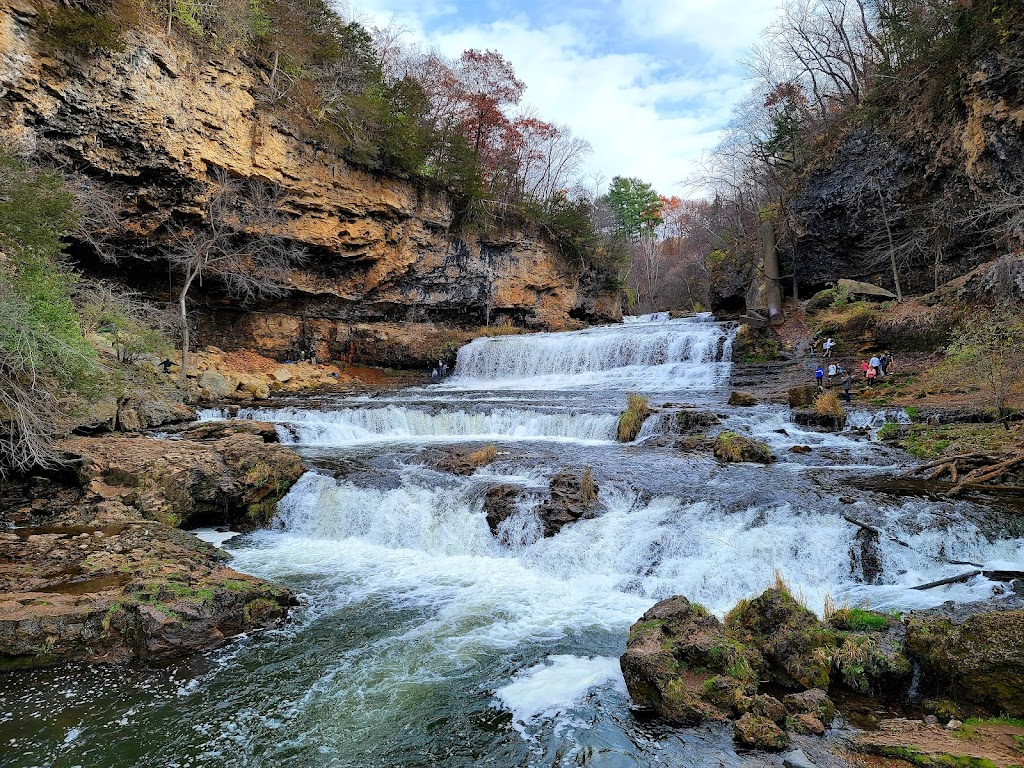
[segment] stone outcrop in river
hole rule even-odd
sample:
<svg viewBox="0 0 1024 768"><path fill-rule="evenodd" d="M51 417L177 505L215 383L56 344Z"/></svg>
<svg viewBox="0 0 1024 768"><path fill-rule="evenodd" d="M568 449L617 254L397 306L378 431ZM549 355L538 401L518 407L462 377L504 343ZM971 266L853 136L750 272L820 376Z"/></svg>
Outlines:
<svg viewBox="0 0 1024 768"><path fill-rule="evenodd" d="M772 588L752 600L742 600L722 621L680 595L657 603L632 626L621 666L632 700L674 723L694 724L704 719L736 719L736 738L746 746L781 750L788 742L780 725L798 733L823 733L835 711L825 692L831 688L899 699L907 696L915 664L921 669L923 690L947 697L972 710L1019 717L1024 710L1024 679L1020 660L1024 657L1024 610L1001 610L999 605L970 609L968 618L950 616L942 609L913 614L903 619L859 609L841 609L824 622L800 604L784 589ZM785 711L773 714L773 698L757 694L759 680L799 692L784 698Z"/></svg>
<svg viewBox="0 0 1024 768"><path fill-rule="evenodd" d="M514 227L482 234L460 228L450 196L403 178L382 176L356 168L299 130L287 113L260 100L264 74L226 52L191 45L142 24L124 31L124 51L95 50L88 55L47 45L40 33L40 7L24 0L1 0L0 11L0 141L33 149L87 173L92 189L111 192L120 202L118 230L103 233L123 257L112 273L119 279L157 298L168 298L167 269L154 263L171 224L202 217L212 172L222 171L234 178L272 183L282 190L287 221L280 233L307 249L307 261L289 274L286 296L255 308L225 301L212 283L195 294L198 344L252 348L275 357L301 346L332 357L374 363L422 365L457 348L434 323L465 327L508 321L534 329L561 329L583 321L620 319L620 294L535 228ZM104 271L86 249L78 249L84 267Z"/></svg>
<svg viewBox="0 0 1024 768"><path fill-rule="evenodd" d="M237 572L226 566L230 556L176 527L187 524L229 524L242 531L266 524L280 499L305 470L297 455L278 444L273 426L251 422L200 424L185 431L189 439L168 440L135 436L75 437L60 444L75 468L61 476L29 478L14 486L14 496L0 504L0 520L22 526L1 534L0 593L0 666L40 666L70 659L101 661L161 658L210 648L241 632L271 626L283 619L294 598L290 591Z"/></svg>

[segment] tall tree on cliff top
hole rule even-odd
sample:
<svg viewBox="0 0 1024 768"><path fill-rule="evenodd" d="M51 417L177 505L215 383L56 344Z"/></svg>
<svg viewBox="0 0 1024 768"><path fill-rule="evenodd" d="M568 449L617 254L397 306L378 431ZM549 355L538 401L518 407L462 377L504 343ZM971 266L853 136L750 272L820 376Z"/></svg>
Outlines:
<svg viewBox="0 0 1024 768"><path fill-rule="evenodd" d="M279 189L256 181L240 181L218 171L209 194L203 221L174 232L174 242L167 254L168 261L182 274L177 298L182 329L182 378L188 376L190 337L187 302L190 290L207 278L214 278L234 297L246 302L256 299L286 293L287 271L302 261L303 251L278 233L285 220L281 212L281 193Z"/></svg>
<svg viewBox="0 0 1024 768"><path fill-rule="evenodd" d="M637 294L642 305L653 310L659 273L658 264L657 241L658 228L662 223L661 213L664 200L650 184L637 178L615 176L612 181L605 199L615 216L619 233L629 242L632 258L632 264L635 270L631 270Z"/></svg>

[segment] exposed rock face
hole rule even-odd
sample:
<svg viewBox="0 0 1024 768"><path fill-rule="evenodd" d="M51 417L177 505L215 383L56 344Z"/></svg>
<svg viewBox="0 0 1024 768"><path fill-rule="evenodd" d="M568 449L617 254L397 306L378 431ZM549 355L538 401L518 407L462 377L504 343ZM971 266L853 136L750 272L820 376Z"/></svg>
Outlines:
<svg viewBox="0 0 1024 768"><path fill-rule="evenodd" d="M25 0L0 0L0 138L15 145L37 148L88 171L95 185L110 187L123 201L124 232L116 233L116 243L126 255L162 241L171 221L201 218L211 172L220 168L236 178L266 181L282 188L288 221L281 233L308 247L309 261L290 275L287 297L252 310L225 301L213 284L197 296L198 342L255 349L275 355L298 346L314 349L320 356L347 357L353 347L362 348L368 322L439 322L469 327L506 320L532 328L559 329L587 320L611 320L621 317L619 294L536 232L518 229L481 235L459 232L449 196L402 179L379 176L350 166L336 154L301 135L290 118L261 104L262 75L227 53L205 51L141 26L126 32L124 52L95 51L89 56L48 49L38 35L38 7ZM117 267L116 277L166 299L168 290L166 270L128 258ZM422 365L415 352L422 344L406 345L397 362ZM159 248L141 256L159 259Z"/></svg>
<svg viewBox="0 0 1024 768"><path fill-rule="evenodd" d="M70 438L59 445L76 467L78 477L63 483L50 483L41 479L17 491L15 503L0 507L0 518L22 525L113 525L128 520L155 520L174 527L205 522L229 524L237 530L249 530L267 524L278 502L305 470L296 453L276 443L278 437L273 426L254 422L231 422L220 428L206 422L187 430L191 440L167 440L139 437Z"/></svg>
<svg viewBox="0 0 1024 768"><path fill-rule="evenodd" d="M214 647L235 634L278 624L294 599L289 591L226 568L227 555L183 531L172 529L155 522L122 523L116 525L75 528L19 529L13 532L0 532L0 628L0 668L42 666L73 659L104 662L164 658Z"/></svg>
<svg viewBox="0 0 1024 768"><path fill-rule="evenodd" d="M978 194L1001 188L1020 195L1022 182L1017 171L1024 162L1024 100L1016 72L1021 58L1020 43L1012 38L999 50L988 49L980 60L964 63L956 70L943 68L900 83L878 97L888 109L871 124L850 132L807 178L800 193L789 203L790 223L797 236L791 250L783 254L783 272L794 262L802 293L842 277L867 281L894 289L886 247L877 247L888 217L897 246L912 263L902 271L903 290L908 293L924 293L1000 254L978 249L971 232L953 223L963 214L963 206ZM920 232L938 224L939 239L920 238ZM903 242L907 237L923 246L916 257ZM942 257L936 264L936 244Z"/></svg>
<svg viewBox="0 0 1024 768"><path fill-rule="evenodd" d="M570 470L562 470L552 478L549 485L550 497L539 505L537 512L543 524L545 537L556 535L565 525L584 519L595 517L598 512L598 499L599 487L593 480L589 470L584 470L582 473Z"/></svg>

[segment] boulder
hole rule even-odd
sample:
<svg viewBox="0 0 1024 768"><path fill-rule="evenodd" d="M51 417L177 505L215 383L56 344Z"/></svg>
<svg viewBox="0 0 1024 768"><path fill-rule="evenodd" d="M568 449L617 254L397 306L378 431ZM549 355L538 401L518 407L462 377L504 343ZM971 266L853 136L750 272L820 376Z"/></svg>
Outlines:
<svg viewBox="0 0 1024 768"><path fill-rule="evenodd" d="M807 714L815 717L826 725L830 725L833 721L835 716L835 706L828 696L825 690L818 688L813 688L802 692L786 695L783 700L784 705L789 713L793 715Z"/></svg>
<svg viewBox="0 0 1024 768"><path fill-rule="evenodd" d="M772 696L765 694L758 694L751 699L748 706L747 711L755 715L762 717L780 725L784 725L787 715L787 711L782 702Z"/></svg>
<svg viewBox="0 0 1024 768"><path fill-rule="evenodd" d="M783 757L783 764L784 768L816 768L803 751L799 748L787 753Z"/></svg>
<svg viewBox="0 0 1024 768"><path fill-rule="evenodd" d="M847 279L840 279L837 283L838 289L848 296L858 298L868 298L882 300L896 300L897 296L893 293L879 286L865 282Z"/></svg>
<svg viewBox="0 0 1024 768"><path fill-rule="evenodd" d="M728 462L750 462L767 464L777 460L768 445L727 430L722 432L714 439L712 449L714 456L720 460Z"/></svg>
<svg viewBox="0 0 1024 768"><path fill-rule="evenodd" d="M278 502L306 470L297 454L283 446L266 443L263 434L233 434L208 442L119 437L74 438L60 442L60 448L77 461L81 495L70 509L53 510L62 516L64 524L79 524L94 521L155 520L174 527L186 525L196 519L230 524L238 530L250 530L268 523ZM235 422L231 427L240 429L244 422Z"/></svg>
<svg viewBox="0 0 1024 768"><path fill-rule="evenodd" d="M797 454L808 454L812 452L811 447L806 445L794 445L788 450L792 453Z"/></svg>
<svg viewBox="0 0 1024 768"><path fill-rule="evenodd" d="M226 420L204 421L193 423L183 430L181 434L191 440L210 440L219 439L233 435L254 435L259 437L266 443L278 443L280 439L276 427L273 423L244 419L237 420Z"/></svg>
<svg viewBox="0 0 1024 768"><path fill-rule="evenodd" d="M801 426L820 431L831 432L840 432L845 428L847 420L845 413L841 416L834 414L817 412L812 408L801 407L792 409L792 416L795 423Z"/></svg>
<svg viewBox="0 0 1024 768"><path fill-rule="evenodd" d="M650 609L631 628L626 650L620 660L623 675L630 695L637 704L651 708L663 717L677 723L694 724L706 718L725 718L743 689L753 693L760 664L760 658L742 644L728 637L721 622L700 605L692 603L684 597L676 596L660 602ZM727 678L735 682L731 684L720 678Z"/></svg>
<svg viewBox="0 0 1024 768"><path fill-rule="evenodd" d="M905 621L907 654L912 661L920 665L924 690L946 692L956 701L966 701L996 713L1019 718L1024 716L1024 610L976 612L960 622L940 614L911 614Z"/></svg>
<svg viewBox="0 0 1024 768"><path fill-rule="evenodd" d="M820 736L824 735L826 728L820 719L811 714L801 713L791 717L788 722L789 730L800 735L805 735Z"/></svg>
<svg viewBox="0 0 1024 768"><path fill-rule="evenodd" d="M819 621L815 615L795 600L786 590L772 588L753 600L743 601L726 616L726 623L732 635L747 645L757 649L764 658L769 679L778 684L790 688L827 688L830 680L831 662L837 639L836 631Z"/></svg>
<svg viewBox="0 0 1024 768"><path fill-rule="evenodd" d="M225 399L237 390L237 384L223 375L211 369L205 371L199 376L198 383L201 389L207 391L209 399Z"/></svg>
<svg viewBox="0 0 1024 768"><path fill-rule="evenodd" d="M789 736L777 725L769 719L751 713L747 713L734 723L734 738L736 742L747 748L769 751L781 751L790 746Z"/></svg>
<svg viewBox="0 0 1024 768"><path fill-rule="evenodd" d="M728 405L744 407L748 407L757 405L757 399L753 394L739 391L732 391L728 400Z"/></svg>
<svg viewBox="0 0 1024 768"><path fill-rule="evenodd" d="M543 523L545 537L555 536L565 525L581 520L595 517L599 509L598 500L599 487L593 480L591 469L587 468L580 472L562 469L549 482L550 497L537 507L537 513Z"/></svg>
<svg viewBox="0 0 1024 768"><path fill-rule="evenodd" d="M292 372L287 368L279 368L272 373L274 378L278 383L285 384L293 378Z"/></svg>
<svg viewBox="0 0 1024 768"><path fill-rule="evenodd" d="M668 427L671 434L688 435L699 433L704 434L709 427L719 424L720 420L716 414L712 412L693 409L681 409L669 413L667 417Z"/></svg>
<svg viewBox="0 0 1024 768"><path fill-rule="evenodd" d="M522 491L521 487L510 484L499 484L488 489L484 498L484 509L488 525L494 537L499 537L499 529L502 522L511 517L518 511L517 503Z"/></svg>

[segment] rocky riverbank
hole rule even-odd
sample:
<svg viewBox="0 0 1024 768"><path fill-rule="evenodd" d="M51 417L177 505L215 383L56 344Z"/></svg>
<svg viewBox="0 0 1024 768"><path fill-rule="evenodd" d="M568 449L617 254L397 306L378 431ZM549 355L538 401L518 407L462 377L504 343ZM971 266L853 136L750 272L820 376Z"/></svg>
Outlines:
<svg viewBox="0 0 1024 768"><path fill-rule="evenodd" d="M738 745L775 752L789 748L795 736L824 735L835 717L836 707L831 698L871 697L931 715L917 726L894 720L879 722L851 742L854 750L891 757L933 754L934 761L911 761L919 765L1011 765L1010 761L968 762L989 759L968 743L957 751L928 728L940 724L959 737L965 721L977 726L981 717L1024 717L1024 599L1016 597L968 607L946 607L899 616L858 609L840 609L820 620L789 593L782 583L751 600L743 600L721 620L681 595L657 603L631 627L621 667L632 700L673 724L692 726L706 720L732 722ZM1019 736L1024 736L1024 722L1005 720L992 724ZM1020 742L1010 739L1019 758Z"/></svg>
<svg viewBox="0 0 1024 768"><path fill-rule="evenodd" d="M238 424L202 423L186 428L173 439L127 434L68 438L59 445L68 462L65 470L17 479L6 484L0 519L10 527L0 534L0 667L44 666L70 660L97 662L163 658L211 648L244 631L276 626L296 601L291 591L231 570L227 554L183 530L182 526L219 525L245 531L268 523L278 501L305 470L297 455L278 444L273 426L250 422Z"/></svg>

